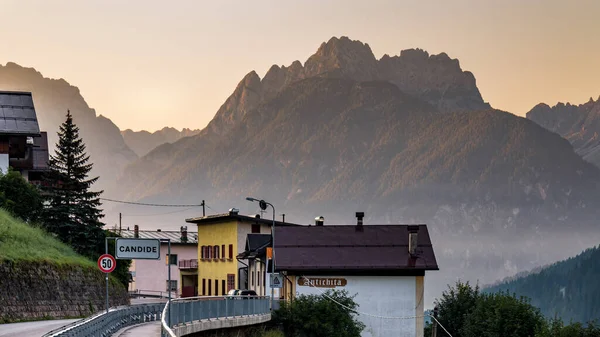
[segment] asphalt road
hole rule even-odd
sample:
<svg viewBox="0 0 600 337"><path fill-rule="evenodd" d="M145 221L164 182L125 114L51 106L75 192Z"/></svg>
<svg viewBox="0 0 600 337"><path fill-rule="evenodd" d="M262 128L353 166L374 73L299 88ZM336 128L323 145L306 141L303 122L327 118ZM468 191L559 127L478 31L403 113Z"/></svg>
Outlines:
<svg viewBox="0 0 600 337"><path fill-rule="evenodd" d="M13 337L17 336L22 337L39 337L48 332L78 320L76 319L70 319L68 320L53 320L17 323L0 324L0 337Z"/></svg>
<svg viewBox="0 0 600 337"><path fill-rule="evenodd" d="M67 320L51 320L4 324L0 324L0 337L39 337L48 332L78 320L80 319L69 319ZM148 298L137 298L130 301L132 305L137 304L161 302L166 302L166 299ZM156 325L149 329L149 327L139 327L142 332L146 333L150 331L154 332L157 328L160 333L160 326ZM132 331L138 333L136 332L141 331L136 328ZM123 336L134 336L129 334ZM142 334L142 336L146 336L146 334Z"/></svg>

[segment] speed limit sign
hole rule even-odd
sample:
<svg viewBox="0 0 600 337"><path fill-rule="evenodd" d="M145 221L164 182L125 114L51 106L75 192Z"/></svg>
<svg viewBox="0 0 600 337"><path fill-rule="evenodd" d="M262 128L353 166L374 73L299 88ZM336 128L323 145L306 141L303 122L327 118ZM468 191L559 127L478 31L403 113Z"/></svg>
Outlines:
<svg viewBox="0 0 600 337"><path fill-rule="evenodd" d="M106 273L110 273L115 269L116 265L116 261L114 257L112 255L108 254L104 254L99 257L98 262L98 266L102 272Z"/></svg>

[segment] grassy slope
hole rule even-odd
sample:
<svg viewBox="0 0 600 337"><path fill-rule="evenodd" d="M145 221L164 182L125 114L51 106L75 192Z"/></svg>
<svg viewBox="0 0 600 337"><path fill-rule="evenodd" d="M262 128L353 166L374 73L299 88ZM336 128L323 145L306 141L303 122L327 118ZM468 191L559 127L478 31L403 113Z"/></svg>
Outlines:
<svg viewBox="0 0 600 337"><path fill-rule="evenodd" d="M84 266L95 267L93 262L75 253L71 248L52 237L40 229L32 227L20 221L15 219L4 210L0 209L0 260L39 261L45 261L60 264L76 264Z"/></svg>

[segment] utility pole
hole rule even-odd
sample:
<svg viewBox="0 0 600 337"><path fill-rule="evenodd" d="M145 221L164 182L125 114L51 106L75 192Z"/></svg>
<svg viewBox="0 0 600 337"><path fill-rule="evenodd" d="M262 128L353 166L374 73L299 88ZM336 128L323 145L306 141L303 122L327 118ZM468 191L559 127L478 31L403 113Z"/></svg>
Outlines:
<svg viewBox="0 0 600 337"><path fill-rule="evenodd" d="M437 317L438 309L436 305L433 310L433 317L435 318L432 323L433 323L432 330L432 337L437 337Z"/></svg>
<svg viewBox="0 0 600 337"><path fill-rule="evenodd" d="M285 223L285 214L282 214L282 222Z"/></svg>
<svg viewBox="0 0 600 337"><path fill-rule="evenodd" d="M119 213L119 235L121 235L122 231L122 213Z"/></svg>
<svg viewBox="0 0 600 337"><path fill-rule="evenodd" d="M203 218L205 215L205 200L202 200L201 207L202 205L203 214Z"/></svg>

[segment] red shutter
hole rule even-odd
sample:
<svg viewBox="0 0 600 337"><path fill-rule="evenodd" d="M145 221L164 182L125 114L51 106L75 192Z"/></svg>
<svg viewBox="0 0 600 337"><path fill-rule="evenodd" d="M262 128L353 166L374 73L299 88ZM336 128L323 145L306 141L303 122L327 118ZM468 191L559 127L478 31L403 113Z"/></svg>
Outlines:
<svg viewBox="0 0 600 337"><path fill-rule="evenodd" d="M230 244L229 247L229 259L233 259L233 244Z"/></svg>

